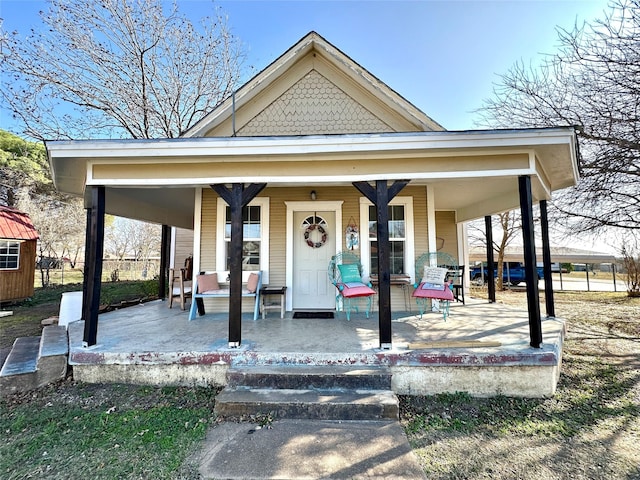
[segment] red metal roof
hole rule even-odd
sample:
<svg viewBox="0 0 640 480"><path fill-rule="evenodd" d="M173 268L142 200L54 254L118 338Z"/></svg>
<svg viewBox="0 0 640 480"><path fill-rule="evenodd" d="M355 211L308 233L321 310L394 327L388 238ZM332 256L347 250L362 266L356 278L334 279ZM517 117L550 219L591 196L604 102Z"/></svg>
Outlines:
<svg viewBox="0 0 640 480"><path fill-rule="evenodd" d="M39 235L30 218L27 214L11 207L0 206L0 238L9 239L32 240L38 239Z"/></svg>

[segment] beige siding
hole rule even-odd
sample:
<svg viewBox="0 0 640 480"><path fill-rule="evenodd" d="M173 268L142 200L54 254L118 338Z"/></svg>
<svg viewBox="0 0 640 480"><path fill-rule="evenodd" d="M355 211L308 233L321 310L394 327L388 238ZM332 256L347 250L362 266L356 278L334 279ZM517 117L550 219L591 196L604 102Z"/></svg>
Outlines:
<svg viewBox="0 0 640 480"><path fill-rule="evenodd" d="M400 194L408 194L414 196L413 205L414 210L415 250L415 258L428 251L428 228L427 205L427 193L425 187L408 187Z"/></svg>
<svg viewBox="0 0 640 480"><path fill-rule="evenodd" d="M193 230L177 228L175 231L175 248L174 267L179 268L184 266L185 259L189 256L193 255L193 246L194 234Z"/></svg>
<svg viewBox="0 0 640 480"><path fill-rule="evenodd" d="M436 211L436 236L445 241L444 242L442 247L439 251L447 253L457 260L458 254L458 246L457 231L455 219L455 212L451 211Z"/></svg>
<svg viewBox="0 0 640 480"><path fill-rule="evenodd" d="M200 271L214 271L218 269L216 263L216 239L217 195L210 189L204 188L202 194L201 242L200 253ZM224 266L219 267L222 270Z"/></svg>

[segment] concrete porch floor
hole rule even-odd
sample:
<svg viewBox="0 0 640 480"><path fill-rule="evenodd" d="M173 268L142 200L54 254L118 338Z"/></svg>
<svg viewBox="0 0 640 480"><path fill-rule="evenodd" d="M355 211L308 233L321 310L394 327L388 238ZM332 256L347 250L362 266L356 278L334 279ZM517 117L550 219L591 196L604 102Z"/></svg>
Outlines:
<svg viewBox="0 0 640 480"><path fill-rule="evenodd" d="M169 309L166 302L156 301L100 315L96 347L82 347L83 321L69 324L70 362L78 380L93 382L126 381L137 383L216 384L225 385L228 366L255 365L380 365L393 369L395 393L418 394L464 391L481 396L500 394L522 396L548 396L554 394L560 368L564 335L564 321L557 319L543 319L543 347L538 349L529 346L528 312L507 306L470 299L465 306L455 302L445 323L440 313L426 313L422 319L414 312L395 312L392 321L392 349L380 350L377 311L368 320L363 313L352 313L350 322L341 311L332 319L293 319L290 311L283 320L274 312L254 322L251 312L243 313L241 347L228 348L228 317L226 313L211 313L188 322L188 313L177 308ZM484 342L493 342L495 346L487 346ZM475 342L482 342L479 346L470 346Z"/></svg>

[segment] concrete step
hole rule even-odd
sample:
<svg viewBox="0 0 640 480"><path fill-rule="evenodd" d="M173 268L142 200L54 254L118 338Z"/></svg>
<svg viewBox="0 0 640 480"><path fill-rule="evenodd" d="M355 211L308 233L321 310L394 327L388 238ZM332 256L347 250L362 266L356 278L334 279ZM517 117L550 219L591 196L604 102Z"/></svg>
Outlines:
<svg viewBox="0 0 640 480"><path fill-rule="evenodd" d="M37 362L39 353L41 336L34 336L32 337L21 337L16 339L10 352L0 372L0 377L3 377L35 373L37 369Z"/></svg>
<svg viewBox="0 0 640 480"><path fill-rule="evenodd" d="M67 371L69 347L67 331L65 326L56 325L44 326L41 340L37 368L39 380L39 386L65 378Z"/></svg>
<svg viewBox="0 0 640 480"><path fill-rule="evenodd" d="M235 366L230 368L227 373L227 386L232 387L244 387L282 389L356 389L391 390L391 372L386 367L350 366L293 366Z"/></svg>
<svg viewBox="0 0 640 480"><path fill-rule="evenodd" d="M0 372L0 396L31 390L65 377L67 370L68 347L67 332L64 326L52 325L44 328L41 337L21 337L16 340Z"/></svg>
<svg viewBox="0 0 640 480"><path fill-rule="evenodd" d="M215 414L224 417L236 417L252 415L271 415L275 418L303 419L342 420L398 420L399 415L398 399L391 390L358 390L316 389L312 390L292 389L274 389L266 388L254 389L239 387L227 387L216 397Z"/></svg>

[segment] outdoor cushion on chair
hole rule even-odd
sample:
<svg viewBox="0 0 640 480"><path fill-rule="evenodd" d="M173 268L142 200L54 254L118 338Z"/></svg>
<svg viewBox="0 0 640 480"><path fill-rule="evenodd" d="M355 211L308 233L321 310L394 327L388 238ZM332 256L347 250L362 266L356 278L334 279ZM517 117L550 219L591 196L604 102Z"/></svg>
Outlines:
<svg viewBox="0 0 640 480"><path fill-rule="evenodd" d="M248 278L246 288L249 293L255 293L258 285L259 280L259 276L255 273L251 273Z"/></svg>
<svg viewBox="0 0 640 480"><path fill-rule="evenodd" d="M360 275L360 270L358 264L339 264L338 267L342 283L347 284L347 283L356 282L362 283L362 279Z"/></svg>
<svg viewBox="0 0 640 480"><path fill-rule="evenodd" d="M418 287L414 291L412 296L418 298L428 298L453 301L454 299L452 290L449 286L451 282L447 282L442 285L436 285L428 283L420 283Z"/></svg>
<svg viewBox="0 0 640 480"><path fill-rule="evenodd" d="M220 288L217 277L217 273L213 273L209 274L201 274L197 275L197 283L198 293L203 293L220 290Z"/></svg>
<svg viewBox="0 0 640 480"><path fill-rule="evenodd" d="M366 285L360 282L350 282L341 284L340 283L338 287L343 297L347 298L372 295L376 293L373 289Z"/></svg>

